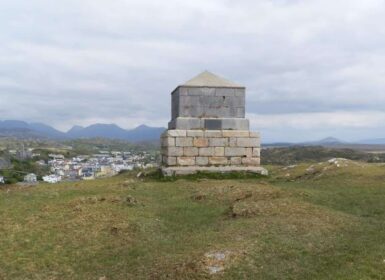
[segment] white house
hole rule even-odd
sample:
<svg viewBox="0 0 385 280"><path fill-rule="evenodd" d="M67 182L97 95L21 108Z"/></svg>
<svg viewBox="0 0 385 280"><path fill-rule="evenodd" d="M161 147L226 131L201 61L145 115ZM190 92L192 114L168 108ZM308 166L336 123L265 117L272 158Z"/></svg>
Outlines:
<svg viewBox="0 0 385 280"><path fill-rule="evenodd" d="M5 180L3 176L0 176L0 184L5 184Z"/></svg>
<svg viewBox="0 0 385 280"><path fill-rule="evenodd" d="M46 166L46 164L44 160L40 160L35 162L37 163L35 164L42 166Z"/></svg>
<svg viewBox="0 0 385 280"><path fill-rule="evenodd" d="M45 176L42 178L44 182L51 183L57 183L61 181L61 176L58 176L53 174L51 175Z"/></svg>
<svg viewBox="0 0 385 280"><path fill-rule="evenodd" d="M49 154L48 156L53 159L56 160L63 160L65 159L64 155L60 154Z"/></svg>
<svg viewBox="0 0 385 280"><path fill-rule="evenodd" d="M133 170L134 166L133 165L121 164L113 164L112 167L114 171L118 173L119 172L123 170Z"/></svg>
<svg viewBox="0 0 385 280"><path fill-rule="evenodd" d="M37 181L37 176L33 173L31 173L27 175L24 178L24 182L29 183L36 183Z"/></svg>

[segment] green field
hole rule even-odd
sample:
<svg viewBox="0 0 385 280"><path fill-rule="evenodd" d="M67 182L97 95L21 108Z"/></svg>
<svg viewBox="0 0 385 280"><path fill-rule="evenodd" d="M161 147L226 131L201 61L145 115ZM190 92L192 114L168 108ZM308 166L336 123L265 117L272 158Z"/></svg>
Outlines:
<svg viewBox="0 0 385 280"><path fill-rule="evenodd" d="M385 279L385 165L360 163L352 161L341 161L337 163L305 164L288 167L270 166L271 175L267 178L254 178L250 177L231 179L188 178L171 181L162 181L149 177L138 179L132 174L123 174L116 177L94 181L24 187L8 186L0 191L0 279Z"/></svg>

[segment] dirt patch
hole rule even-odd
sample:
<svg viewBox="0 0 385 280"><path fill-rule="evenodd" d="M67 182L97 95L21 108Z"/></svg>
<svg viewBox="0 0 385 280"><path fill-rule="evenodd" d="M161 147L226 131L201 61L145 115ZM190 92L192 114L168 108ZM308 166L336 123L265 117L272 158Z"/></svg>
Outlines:
<svg viewBox="0 0 385 280"><path fill-rule="evenodd" d="M274 199L283 196L284 192L279 189L266 184L252 183L254 184L219 184L214 184L211 182L203 188L200 186L198 187L196 192L192 197L192 199L197 200L207 200L211 199L217 200L223 202L228 202L232 203L245 200L255 200L253 201L268 199Z"/></svg>
<svg viewBox="0 0 385 280"><path fill-rule="evenodd" d="M110 195L112 196L87 196L78 198L73 200L69 202L69 205L76 211L81 211L83 208L83 206L102 203L122 203L128 206L134 206L138 205L138 200L134 197L130 195L122 196Z"/></svg>
<svg viewBox="0 0 385 280"><path fill-rule="evenodd" d="M260 200L256 201L252 200L235 202L235 203L231 205L229 213L234 218L239 217L243 217L264 216L268 215L270 216L275 215L279 215L283 213L287 213L291 209L292 203L286 199L278 199L276 200Z"/></svg>
<svg viewBox="0 0 385 280"><path fill-rule="evenodd" d="M240 257L241 253L239 252L228 250L224 250L220 251L212 251L204 254L204 257L202 261L203 266L207 273L211 275L220 273L222 272L228 267L232 264Z"/></svg>
<svg viewBox="0 0 385 280"><path fill-rule="evenodd" d="M194 200L199 201L205 200L207 197L205 194L199 193L198 194L194 194L191 198Z"/></svg>
<svg viewBox="0 0 385 280"><path fill-rule="evenodd" d="M118 185L121 187L122 187L130 189L136 189L137 185L137 183L138 181L132 178L131 178L127 180L126 180Z"/></svg>
<svg viewBox="0 0 385 280"><path fill-rule="evenodd" d="M126 205L130 206L134 206L138 204L138 202L135 197L128 195L130 196L125 197L124 201Z"/></svg>
<svg viewBox="0 0 385 280"><path fill-rule="evenodd" d="M239 251L228 249L224 249L222 250L212 250L200 255L190 255L187 259L174 263L169 260L163 260L156 264L153 268L150 279L222 279L216 277L221 277L224 271L239 261L245 254Z"/></svg>
<svg viewBox="0 0 385 280"><path fill-rule="evenodd" d="M191 257L185 260L177 262L173 262L169 260L161 260L153 266L150 275L149 279L181 279L209 279L211 278L207 271L204 268L203 263L196 258Z"/></svg>
<svg viewBox="0 0 385 280"><path fill-rule="evenodd" d="M231 205L227 214L231 217L237 219L244 218L251 219L256 218L260 219L261 225L266 223L280 227L282 231L292 234L305 235L313 232L317 232L317 234L330 233L340 229L344 227L353 225L356 221L351 216L343 214L330 213L323 208L303 201L297 201L296 199L289 197L285 197L271 200L261 200L257 201L249 200L236 202Z"/></svg>
<svg viewBox="0 0 385 280"><path fill-rule="evenodd" d="M106 231L109 232L112 237L119 238L121 242L122 241L124 240L128 242L129 242L133 241L132 236L136 233L138 232L138 228L135 224L131 224L127 222L122 222L120 223L116 223L111 225L106 228Z"/></svg>

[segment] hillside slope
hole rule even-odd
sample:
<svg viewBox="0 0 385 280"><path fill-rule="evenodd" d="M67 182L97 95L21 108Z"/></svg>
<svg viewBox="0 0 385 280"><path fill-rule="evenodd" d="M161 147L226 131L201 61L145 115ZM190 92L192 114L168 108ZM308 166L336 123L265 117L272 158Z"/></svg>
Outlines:
<svg viewBox="0 0 385 280"><path fill-rule="evenodd" d="M325 177L309 171L310 164L286 167L270 167L272 174L269 178L220 179L188 178L171 181L160 181L147 176L138 180L134 174L123 174L116 177L96 181L42 185L32 188L11 187L0 191L0 279L381 279L385 271L385 203L385 165L365 164L342 160L340 164L333 161L318 164ZM287 172L296 175L286 177Z"/></svg>

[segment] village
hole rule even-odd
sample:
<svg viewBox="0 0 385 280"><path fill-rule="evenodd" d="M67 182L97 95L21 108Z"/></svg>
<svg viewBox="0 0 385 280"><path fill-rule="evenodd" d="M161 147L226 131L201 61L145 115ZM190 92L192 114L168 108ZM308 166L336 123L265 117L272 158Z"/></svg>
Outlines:
<svg viewBox="0 0 385 280"><path fill-rule="evenodd" d="M48 155L49 159L46 161L41 159L34 162L35 164L46 169L47 171L45 175L40 177L34 173L25 173L23 182L19 184L37 184L39 180L49 183L56 183L64 181L91 180L99 178L114 176L123 171L127 171L135 169L145 169L158 166L157 165L155 156L146 151L135 152L107 151L99 151L99 153L90 155L78 155L71 158L67 158L62 154L56 154L52 153ZM6 183L6 179L4 176L0 176L0 184ZM32 158L38 158L39 154L30 153Z"/></svg>

